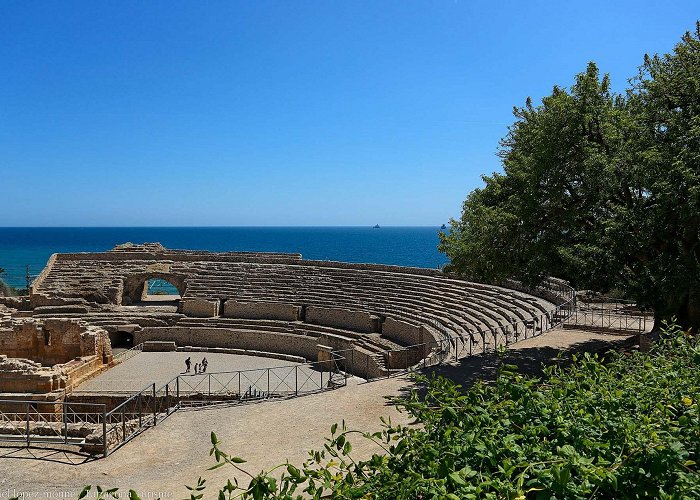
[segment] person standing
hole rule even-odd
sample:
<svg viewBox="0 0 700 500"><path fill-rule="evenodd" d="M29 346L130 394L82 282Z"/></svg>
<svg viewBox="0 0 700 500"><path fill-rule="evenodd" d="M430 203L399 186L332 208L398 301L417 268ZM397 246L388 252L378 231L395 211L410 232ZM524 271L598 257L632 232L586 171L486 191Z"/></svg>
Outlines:
<svg viewBox="0 0 700 500"><path fill-rule="evenodd" d="M191 359L189 356L185 361L186 368L185 373L186 373L190 372L191 366Z"/></svg>
<svg viewBox="0 0 700 500"><path fill-rule="evenodd" d="M200 365L201 367L201 371L202 373L206 372L208 364L206 357L204 357Z"/></svg>

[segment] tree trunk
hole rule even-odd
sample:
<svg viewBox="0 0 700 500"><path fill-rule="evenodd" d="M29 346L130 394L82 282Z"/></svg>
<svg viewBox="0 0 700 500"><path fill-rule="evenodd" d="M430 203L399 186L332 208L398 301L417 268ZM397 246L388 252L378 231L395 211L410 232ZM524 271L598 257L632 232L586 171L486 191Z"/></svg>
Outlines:
<svg viewBox="0 0 700 500"><path fill-rule="evenodd" d="M679 312L678 317L679 324L685 329L691 329L694 334L700 332L700 284L692 284L689 288L687 297Z"/></svg>

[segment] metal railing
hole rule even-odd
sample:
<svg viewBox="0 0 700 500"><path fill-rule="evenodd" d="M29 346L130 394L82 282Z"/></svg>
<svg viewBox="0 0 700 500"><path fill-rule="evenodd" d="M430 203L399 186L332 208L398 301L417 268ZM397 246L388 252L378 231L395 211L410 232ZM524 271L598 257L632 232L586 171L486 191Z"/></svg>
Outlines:
<svg viewBox="0 0 700 500"><path fill-rule="evenodd" d="M653 312L637 307L633 302L615 299L607 300L603 299L594 301L579 301L572 315L566 321L566 327L594 330L611 331L626 333L642 333L652 330L654 323Z"/></svg>
<svg viewBox="0 0 700 500"><path fill-rule="evenodd" d="M438 333L439 339L396 349L389 349L377 354L383 361L384 366L372 374L368 367L364 370L365 378L369 380L441 363L451 359L455 360L470 355L495 351L501 346L506 346L539 335L564 324L576 309L576 291L563 281L549 278L536 287L529 287L519 282L511 281L504 285L509 288L543 298L555 304L553 308L539 314L535 314L501 325L476 329L464 325L452 324L431 316L420 315L413 311L389 305L382 305L374 309L377 313L394 316L399 319L406 319L417 324L426 324ZM338 351L348 357L354 356L354 350ZM404 359L402 368L396 366L397 360ZM424 358L418 357L421 352L426 355ZM357 366L353 361L352 366Z"/></svg>
<svg viewBox="0 0 700 500"><path fill-rule="evenodd" d="M104 440L107 444L105 455L126 443L149 427L155 426L169 415L183 407L226 402L242 403L254 400L290 397L333 389L347 385L347 373L339 369L344 360L343 356L333 355L330 360L295 365L236 371L178 375L160 387L155 383L149 384L104 415L106 424Z"/></svg>
<svg viewBox="0 0 700 500"><path fill-rule="evenodd" d="M361 353L353 348L334 352L339 358L337 362L343 369L345 373L352 373L367 380L371 380L389 377L393 375L437 365L448 361L454 354L454 339L440 338L395 349L387 349L370 353Z"/></svg>
<svg viewBox="0 0 700 500"><path fill-rule="evenodd" d="M363 356L365 367L356 362L356 351L352 349L337 352L344 355L349 363L348 371L358 374L358 372L368 380L383 378L440 364L452 360L456 361L462 357L496 351L500 346L505 346L540 335L562 324L570 316L573 307L571 301L566 301L545 313L497 327L482 330L477 332L469 331L466 335L454 336L445 336L434 340L393 349L388 349L375 353L378 366L373 373L370 367L370 356Z"/></svg>
<svg viewBox="0 0 700 500"><path fill-rule="evenodd" d="M0 444L28 447L66 445L87 453L106 456L145 430L154 426L182 407L219 402L243 403L254 400L290 397L333 389L346 385L348 374L340 369L345 358L333 353L328 361L237 371L178 375L162 385L152 383L141 387L139 391L129 395L109 412L106 404L74 402L59 402L0 400Z"/></svg>
<svg viewBox="0 0 700 500"><path fill-rule="evenodd" d="M52 401L0 400L0 444L22 445L28 447L34 446L61 445L99 452L106 454L105 428L106 404Z"/></svg>
<svg viewBox="0 0 700 500"><path fill-rule="evenodd" d="M119 353L113 356L113 362L117 363L121 363L135 356L143 351L143 342L125 351Z"/></svg>

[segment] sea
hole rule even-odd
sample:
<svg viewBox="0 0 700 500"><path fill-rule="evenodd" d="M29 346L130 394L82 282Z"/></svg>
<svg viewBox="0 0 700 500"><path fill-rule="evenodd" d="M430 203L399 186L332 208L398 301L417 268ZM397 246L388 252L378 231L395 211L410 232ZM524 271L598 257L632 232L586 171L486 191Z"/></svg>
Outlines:
<svg viewBox="0 0 700 500"><path fill-rule="evenodd" d="M12 287L26 287L27 268L31 279L39 274L52 253L106 251L121 243L159 242L167 248L218 251L266 251L300 253L305 259L332 260L362 263L375 263L430 268L438 268L447 262L446 257L437 251L439 227L341 227L167 227L11 228L0 228L0 267L6 271L1 278Z"/></svg>

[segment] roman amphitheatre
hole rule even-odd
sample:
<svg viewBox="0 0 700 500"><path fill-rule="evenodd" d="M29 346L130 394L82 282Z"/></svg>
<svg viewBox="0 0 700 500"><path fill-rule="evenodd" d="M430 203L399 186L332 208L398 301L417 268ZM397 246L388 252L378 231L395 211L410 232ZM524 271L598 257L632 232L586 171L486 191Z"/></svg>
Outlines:
<svg viewBox="0 0 700 500"><path fill-rule="evenodd" d="M255 470L306 457L306 450L320 447L330 425L343 419L361 429L377 428L380 416L404 419L383 398L410 388L409 371L461 366L507 345L517 349L562 348L604 336L597 332L560 328L582 309L576 306L576 294L566 283L552 279L534 289L512 282L497 286L468 282L433 269L309 260L298 254L169 250L158 244L125 244L101 253L54 254L25 297L0 297L0 469L0 491L29 494L48 491L73 493L84 484L139 488L144 494L179 495L201 475L216 481L231 474L227 470L206 473L209 431L215 430L237 454L247 457ZM207 357L206 372L184 371L187 357L194 366ZM154 281L168 284L168 294L151 294ZM592 322L588 330L604 331L606 325ZM643 332L647 325L644 318L634 327Z"/></svg>

